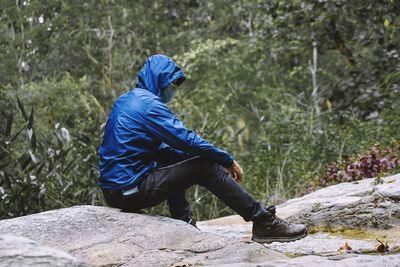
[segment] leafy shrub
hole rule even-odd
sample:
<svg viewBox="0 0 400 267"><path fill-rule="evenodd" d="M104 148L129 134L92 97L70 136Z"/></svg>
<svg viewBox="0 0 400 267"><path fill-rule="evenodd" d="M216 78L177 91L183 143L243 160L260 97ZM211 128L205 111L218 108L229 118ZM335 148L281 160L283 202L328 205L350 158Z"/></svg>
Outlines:
<svg viewBox="0 0 400 267"><path fill-rule="evenodd" d="M32 106L30 113L26 112L23 102L13 97L6 98L12 108L8 112L5 129L0 132L0 218L14 217L49 209L64 207L79 204L103 204L102 196L95 183L98 172L97 165L98 161L97 150L101 137L102 112L88 95L81 91L81 85L68 76L60 80L48 80L38 84L30 84L27 88L46 88L49 93L55 88L56 94L50 96L50 108L43 104L38 104L38 111ZM24 98L31 99L43 95L44 91L29 91L30 89L25 92ZM49 115L53 118L52 131L49 125ZM57 99L57 94L64 90L63 96ZM15 111L20 111L20 117ZM70 103L75 105L69 108Z"/></svg>

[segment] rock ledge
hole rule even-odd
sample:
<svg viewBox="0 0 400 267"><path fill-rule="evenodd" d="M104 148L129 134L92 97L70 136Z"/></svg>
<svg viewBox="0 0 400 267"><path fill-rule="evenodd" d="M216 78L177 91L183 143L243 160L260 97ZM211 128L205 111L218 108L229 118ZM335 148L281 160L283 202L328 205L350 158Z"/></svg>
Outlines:
<svg viewBox="0 0 400 267"><path fill-rule="evenodd" d="M0 234L9 234L26 237L35 241L44 246L48 246L68 253L88 264L95 266L182 266L205 265L213 266L226 264L234 266L240 264L250 265L263 262L287 258L282 254L266 248L259 244L222 236L199 230L186 223L168 218L121 212L117 209L107 207L89 206L76 206L69 208L49 211L22 217L0 221ZM0 259L4 259L8 255L2 250L0 254ZM9 266L4 264L0 260L0 266ZM47 265L30 265L34 266L45 266ZM25 254L27 258L30 254ZM58 266L50 264L48 266Z"/></svg>

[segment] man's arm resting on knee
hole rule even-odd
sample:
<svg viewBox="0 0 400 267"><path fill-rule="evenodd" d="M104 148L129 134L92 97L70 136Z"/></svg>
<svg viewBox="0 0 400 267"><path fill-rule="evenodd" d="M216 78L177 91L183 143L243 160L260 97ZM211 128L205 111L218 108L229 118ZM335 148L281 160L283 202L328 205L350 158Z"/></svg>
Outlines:
<svg viewBox="0 0 400 267"><path fill-rule="evenodd" d="M149 131L163 142L167 144L173 148L178 149L187 153L198 156L210 159L233 171L237 174L240 173L238 168L234 162L234 158L229 153L214 146L199 136L193 131L187 129L179 119L169 110L167 106L160 102L150 108L146 114L145 119L145 126Z"/></svg>

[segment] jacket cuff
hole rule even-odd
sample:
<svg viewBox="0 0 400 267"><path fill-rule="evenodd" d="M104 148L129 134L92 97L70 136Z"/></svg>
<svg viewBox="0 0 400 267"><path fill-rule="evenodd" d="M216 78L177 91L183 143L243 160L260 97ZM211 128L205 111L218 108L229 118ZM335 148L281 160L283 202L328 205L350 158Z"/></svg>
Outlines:
<svg viewBox="0 0 400 267"><path fill-rule="evenodd" d="M223 165L224 167L228 168L232 166L234 160L233 156L232 156L228 154L225 158L225 161Z"/></svg>

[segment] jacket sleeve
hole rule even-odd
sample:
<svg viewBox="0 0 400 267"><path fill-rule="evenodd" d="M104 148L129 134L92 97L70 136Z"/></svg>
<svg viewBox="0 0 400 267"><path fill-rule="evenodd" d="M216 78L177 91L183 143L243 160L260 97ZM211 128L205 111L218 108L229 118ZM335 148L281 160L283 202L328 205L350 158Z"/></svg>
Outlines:
<svg viewBox="0 0 400 267"><path fill-rule="evenodd" d="M157 103L153 105L146 115L145 117L146 127L152 134L171 147L192 155L210 159L220 164L225 167L230 167L234 160L232 156L225 151L214 146L199 136L193 131L187 129L179 119L174 116L167 106L160 102L156 101Z"/></svg>

